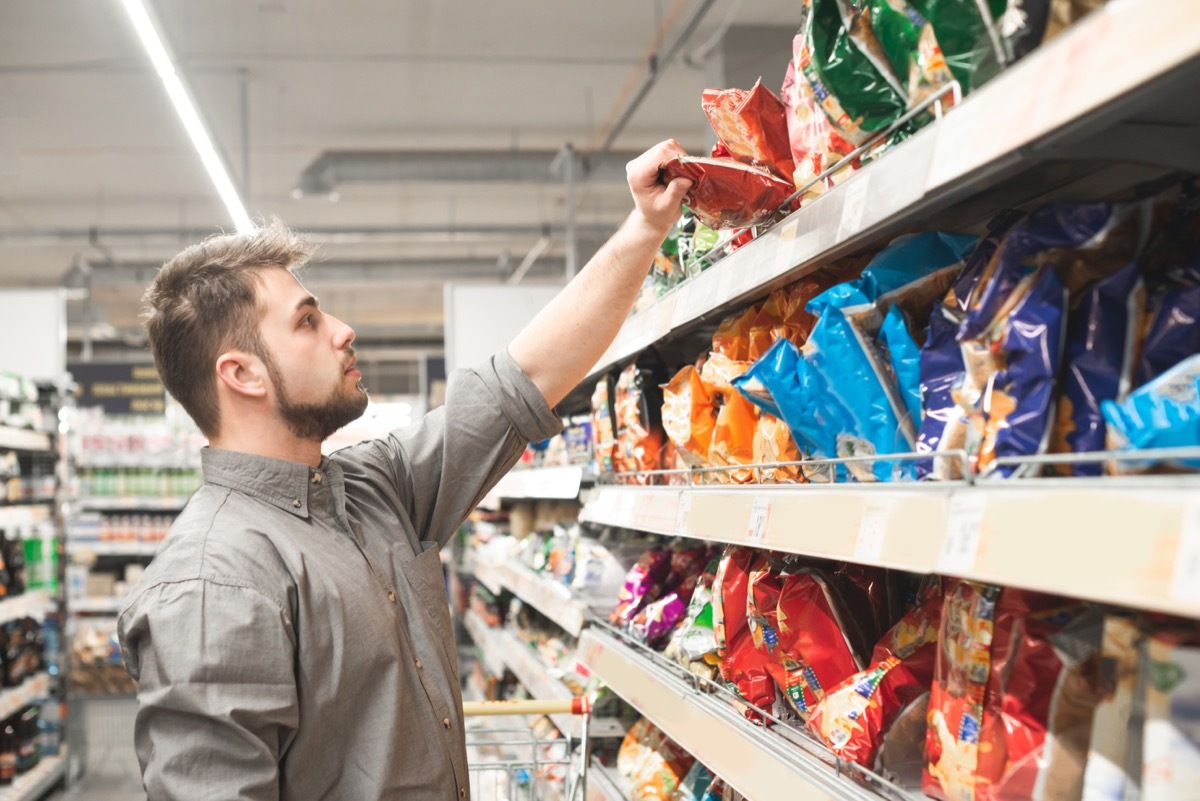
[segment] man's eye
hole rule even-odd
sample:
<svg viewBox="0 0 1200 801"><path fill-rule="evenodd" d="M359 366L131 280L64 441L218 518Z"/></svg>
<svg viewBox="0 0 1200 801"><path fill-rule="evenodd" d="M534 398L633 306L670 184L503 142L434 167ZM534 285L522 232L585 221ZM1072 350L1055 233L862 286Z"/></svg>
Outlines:
<svg viewBox="0 0 1200 801"><path fill-rule="evenodd" d="M303 320L303 324L310 326L315 326L315 317L310 313L304 316Z"/></svg>

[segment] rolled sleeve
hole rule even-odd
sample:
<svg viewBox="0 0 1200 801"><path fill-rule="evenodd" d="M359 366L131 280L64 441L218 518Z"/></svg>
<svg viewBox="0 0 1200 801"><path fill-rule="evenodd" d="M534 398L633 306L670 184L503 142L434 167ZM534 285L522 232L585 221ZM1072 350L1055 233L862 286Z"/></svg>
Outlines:
<svg viewBox="0 0 1200 801"><path fill-rule="evenodd" d="M289 615L278 604L251 587L198 578L148 587L121 616L119 627L122 650L128 670L138 681L138 708L135 726L135 742L148 797L157 801L176 799L258 801L280 798L279 763L300 724L294 667L296 641Z"/></svg>
<svg viewBox="0 0 1200 801"><path fill-rule="evenodd" d="M543 440L561 431L563 425L538 388L504 350L474 370L455 370L449 377L445 405L425 416L418 425L373 442L371 452L353 448L338 453L339 459L371 458L386 464L398 496L421 541L445 544L468 514L505 473L516 463L528 443Z"/></svg>

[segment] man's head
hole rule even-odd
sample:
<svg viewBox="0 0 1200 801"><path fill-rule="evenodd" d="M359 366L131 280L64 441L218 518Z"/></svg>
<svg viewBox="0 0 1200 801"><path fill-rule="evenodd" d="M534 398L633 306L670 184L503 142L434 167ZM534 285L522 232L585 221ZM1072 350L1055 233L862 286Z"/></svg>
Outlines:
<svg viewBox="0 0 1200 801"><path fill-rule="evenodd" d="M262 401L298 438L322 440L361 414L368 399L354 366L353 331L331 315L325 314L292 273L310 258L312 247L300 236L276 221L251 233L214 236L184 251L166 263L144 295L146 327L153 357L163 383L211 440L221 434L220 399L222 391Z"/></svg>

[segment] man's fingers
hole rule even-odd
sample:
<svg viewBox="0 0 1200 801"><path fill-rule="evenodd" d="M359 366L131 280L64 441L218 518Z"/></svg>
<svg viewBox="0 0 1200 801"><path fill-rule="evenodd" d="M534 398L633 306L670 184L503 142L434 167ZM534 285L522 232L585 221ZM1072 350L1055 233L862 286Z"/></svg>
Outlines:
<svg viewBox="0 0 1200 801"><path fill-rule="evenodd" d="M684 198L693 185L693 181L687 178L681 177L675 177L668 185L664 191L664 196L672 206L677 206L682 203Z"/></svg>

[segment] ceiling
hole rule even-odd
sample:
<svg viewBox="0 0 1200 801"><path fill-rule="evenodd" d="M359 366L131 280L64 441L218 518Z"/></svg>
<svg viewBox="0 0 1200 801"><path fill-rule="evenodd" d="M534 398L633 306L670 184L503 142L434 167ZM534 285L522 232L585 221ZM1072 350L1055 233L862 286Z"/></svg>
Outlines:
<svg viewBox="0 0 1200 801"><path fill-rule="evenodd" d="M319 260L306 278L329 308L358 327L363 348L436 348L441 337L442 287L445 280L505 281L544 235L548 239L524 281L563 280L570 229L575 231L580 259L586 259L631 207L619 168L627 157L671 136L692 150L707 149L712 137L698 102L705 86L750 84L759 73L774 90L781 83L796 19L794 0L615 0L601 4L514 0L502 3L286 0L150 0L161 26L253 217L276 215L320 243ZM0 287L87 285L70 310L95 324L72 326L73 338L96 337L104 353L139 352L137 315L140 292L156 267L190 242L232 225L117 0L0 0ZM581 155L572 206L564 172L552 172L549 161L568 142ZM301 179L321 155L350 164L358 150L357 174L326 171L324 185ZM527 166L497 181L512 153L523 155Z"/></svg>

